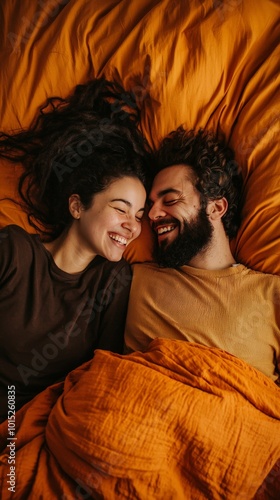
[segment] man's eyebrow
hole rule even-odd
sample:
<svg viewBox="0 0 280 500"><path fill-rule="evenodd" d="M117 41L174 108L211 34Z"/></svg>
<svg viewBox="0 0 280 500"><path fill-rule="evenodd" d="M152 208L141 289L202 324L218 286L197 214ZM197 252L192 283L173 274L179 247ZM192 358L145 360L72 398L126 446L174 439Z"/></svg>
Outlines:
<svg viewBox="0 0 280 500"><path fill-rule="evenodd" d="M132 207L132 203L127 200L123 199L112 199L111 202L121 202L125 203L130 209ZM139 208L138 212L143 211L143 213L145 209L144 208L144 207L140 209Z"/></svg>
<svg viewBox="0 0 280 500"><path fill-rule="evenodd" d="M156 198L160 198L167 194L171 193L179 195L181 194L181 191L174 188L167 188L158 192L156 196L158 197ZM153 201L150 197L149 200L149 201Z"/></svg>
<svg viewBox="0 0 280 500"><path fill-rule="evenodd" d="M160 197L164 196L165 194L172 193L177 194L181 194L181 191L174 188L169 188L165 189L159 192L158 195Z"/></svg>

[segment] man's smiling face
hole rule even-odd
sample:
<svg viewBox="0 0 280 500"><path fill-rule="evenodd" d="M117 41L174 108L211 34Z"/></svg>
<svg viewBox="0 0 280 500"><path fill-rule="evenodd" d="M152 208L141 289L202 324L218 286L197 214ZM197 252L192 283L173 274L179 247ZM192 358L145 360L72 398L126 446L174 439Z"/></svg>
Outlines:
<svg viewBox="0 0 280 500"><path fill-rule="evenodd" d="M159 245L166 239L169 243L175 239L182 230L184 222L193 220L197 215L200 205L200 199L199 192L193 187L193 175L190 167L183 165L177 165L165 168L156 175L149 197L150 210L149 211L149 217L152 222L152 227L158 236L158 241Z"/></svg>
<svg viewBox="0 0 280 500"><path fill-rule="evenodd" d="M156 259L159 264L165 267L179 267L189 263L196 255L207 247L211 240L213 228L207 216L205 208L201 208L200 195L198 191L194 186L194 175L191 168L186 165L175 165L163 169L155 177L149 198L149 206L150 204L149 216L152 228L157 233L158 248Z"/></svg>

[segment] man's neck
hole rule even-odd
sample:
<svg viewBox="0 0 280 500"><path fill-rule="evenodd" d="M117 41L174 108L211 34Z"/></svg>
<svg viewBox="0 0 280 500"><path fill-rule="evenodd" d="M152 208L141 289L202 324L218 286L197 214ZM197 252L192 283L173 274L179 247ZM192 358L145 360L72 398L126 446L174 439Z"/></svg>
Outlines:
<svg viewBox="0 0 280 500"><path fill-rule="evenodd" d="M229 240L225 234L221 233L218 237L214 234L210 244L207 248L202 251L196 256L188 263L189 266L201 269L212 270L218 270L225 269L230 267L234 264L236 264L236 260L234 258L230 249Z"/></svg>

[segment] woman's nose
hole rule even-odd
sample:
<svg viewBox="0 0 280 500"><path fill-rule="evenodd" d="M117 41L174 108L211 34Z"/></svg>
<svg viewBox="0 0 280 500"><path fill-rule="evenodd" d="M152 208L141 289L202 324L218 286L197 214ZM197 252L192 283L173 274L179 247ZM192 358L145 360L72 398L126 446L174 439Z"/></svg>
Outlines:
<svg viewBox="0 0 280 500"><path fill-rule="evenodd" d="M134 216L130 216L127 220L123 222L123 227L129 230L132 234L133 235L137 234L136 235L140 234L141 229L141 225L138 223L137 222Z"/></svg>

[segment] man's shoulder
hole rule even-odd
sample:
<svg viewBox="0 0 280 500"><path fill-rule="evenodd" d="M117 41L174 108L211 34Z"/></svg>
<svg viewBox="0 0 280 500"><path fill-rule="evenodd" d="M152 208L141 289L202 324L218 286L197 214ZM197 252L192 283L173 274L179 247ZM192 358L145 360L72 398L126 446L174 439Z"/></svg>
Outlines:
<svg viewBox="0 0 280 500"><path fill-rule="evenodd" d="M176 277L183 277L190 278L198 276L208 278L214 278L218 277L222 278L243 276L243 279L246 275L261 280L272 280L279 281L280 277L279 275L268 273L253 269L241 263L221 270L209 270L187 266L183 266L180 268L172 268L162 267L153 262L147 262L143 263L138 263L132 264L132 271L134 275L145 277L168 275Z"/></svg>
<svg viewBox="0 0 280 500"><path fill-rule="evenodd" d="M278 281L280 280L280 278L279 274L274 274L270 272L267 272L251 268L244 265L243 264L244 272L247 273L249 275L255 276L260 278L261 279L273 280Z"/></svg>
<svg viewBox="0 0 280 500"><path fill-rule="evenodd" d="M132 271L133 277L137 276L145 280L162 279L164 276L177 277L182 274L180 269L171 268L167 267L160 267L157 263L151 262L145 262L143 263L138 263L132 264Z"/></svg>
<svg viewBox="0 0 280 500"><path fill-rule="evenodd" d="M160 273L167 270L167 268L160 267L159 265L153 262L145 262L141 263L135 263L131 265L131 266L133 273L144 273L149 272L156 273Z"/></svg>

